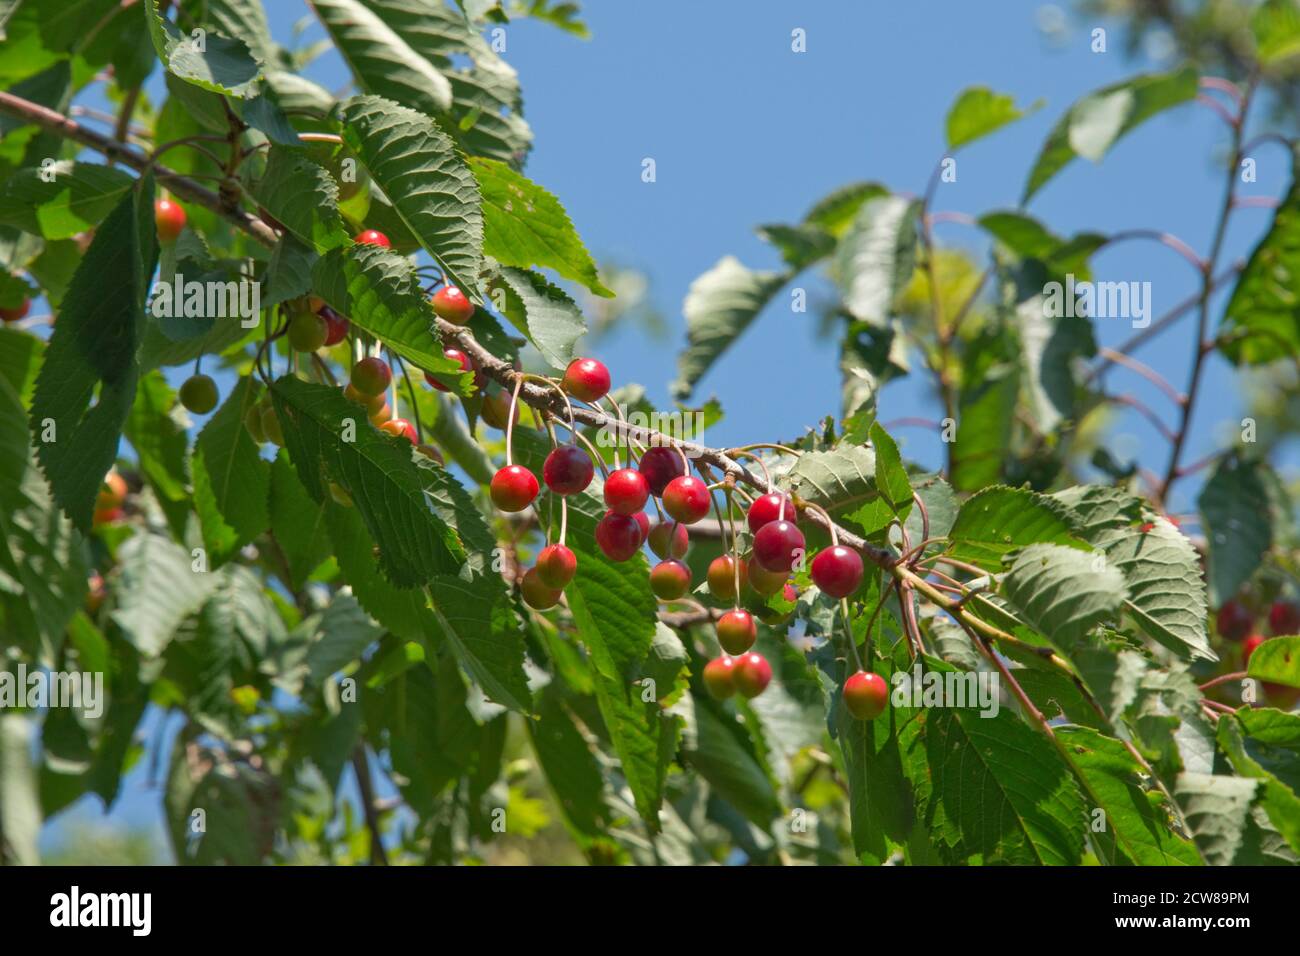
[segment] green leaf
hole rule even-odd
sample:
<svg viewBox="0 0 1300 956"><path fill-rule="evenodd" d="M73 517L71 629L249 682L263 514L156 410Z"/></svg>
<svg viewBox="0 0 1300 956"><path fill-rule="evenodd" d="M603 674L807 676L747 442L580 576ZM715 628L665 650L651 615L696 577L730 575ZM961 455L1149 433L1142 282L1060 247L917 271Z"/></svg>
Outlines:
<svg viewBox="0 0 1300 956"><path fill-rule="evenodd" d="M1264 788L1262 803L1271 823L1287 841L1292 850L1300 852L1300 780L1300 717L1275 710L1244 708L1238 714L1222 716L1217 726L1217 741L1235 771L1242 776L1262 781Z"/></svg>
<svg viewBox="0 0 1300 956"><path fill-rule="evenodd" d="M873 505L880 498L876 483L877 454L872 448L843 443L828 451L803 453L785 478L789 488L800 497L833 512L856 511L866 505Z"/></svg>
<svg viewBox="0 0 1300 956"><path fill-rule="evenodd" d="M574 722L569 712L552 688L543 693L539 700L537 720L526 722L535 754L564 817L565 825L582 845L598 841L607 833L610 822L603 777L595 755Z"/></svg>
<svg viewBox="0 0 1300 956"><path fill-rule="evenodd" d="M580 283L598 296L611 297L615 294L601 283L594 263L562 205L550 192L499 161L475 157L470 159L470 166L482 192L484 225L483 252L502 265L523 268L542 267L552 269L562 277Z"/></svg>
<svg viewBox="0 0 1300 956"><path fill-rule="evenodd" d="M122 170L91 163L61 160L48 167L22 169L10 177L0 198L0 222L11 224L49 240L67 239L96 226L118 205L135 180Z"/></svg>
<svg viewBox="0 0 1300 956"><path fill-rule="evenodd" d="M219 575L208 571L195 571L191 553L162 535L143 530L127 540L118 551L119 564L114 590L117 602L111 616L127 641L145 658L159 657L171 641L178 626L190 615L199 610L217 585Z"/></svg>
<svg viewBox="0 0 1300 956"><path fill-rule="evenodd" d="M950 109L946 123L948 150L955 150L968 143L983 137L1021 118L1037 108L1037 103L1026 112L1016 108L1013 95L997 93L986 87L974 86L963 91Z"/></svg>
<svg viewBox="0 0 1300 956"><path fill-rule="evenodd" d="M1082 485L1051 496L1069 507L1081 537L1106 552L1107 560L1121 571L1130 591L1124 607L1145 633L1181 656L1214 660L1206 629L1206 588L1201 574L1200 557L1190 541L1162 516L1145 507L1141 499L1118 489Z"/></svg>
<svg viewBox="0 0 1300 956"><path fill-rule="evenodd" d="M208 91L240 97L248 96L254 91L256 81L261 75L261 67L243 40L226 37L212 31L205 31L201 37L187 36L173 23L162 16L158 7L158 0L147 0L146 23L157 54L169 72L183 80Z"/></svg>
<svg viewBox="0 0 1300 956"><path fill-rule="evenodd" d="M950 542L946 552L960 560L975 564L989 571L1001 571L1006 557L1019 549L1035 544L1046 543L1078 547L1082 544L1075 539L1066 509L1049 497L1024 489L995 486L978 491L962 504L948 534Z"/></svg>
<svg viewBox="0 0 1300 956"><path fill-rule="evenodd" d="M315 638L310 644L306 659L309 681L317 686L361 657L367 648L380 639L383 633L359 605L353 595L338 592L314 623Z"/></svg>
<svg viewBox="0 0 1300 956"><path fill-rule="evenodd" d="M1284 358L1300 359L1300 299L1295 292L1300 282L1300 178L1293 177L1289 192L1274 213L1270 229L1254 248L1225 308L1218 338L1220 351L1236 365L1258 365Z"/></svg>
<svg viewBox="0 0 1300 956"><path fill-rule="evenodd" d="M824 230L837 239L841 238L852 225L863 204L872 199L887 196L890 190L876 182L861 181L838 188L815 203L804 217L804 223Z"/></svg>
<svg viewBox="0 0 1300 956"><path fill-rule="evenodd" d="M1097 803L1090 809L1104 811L1104 829L1092 828L1091 839L1101 852L1104 863L1151 866L1200 865L1202 861L1194 846L1171 830L1171 812L1158 790L1146 790L1141 783L1143 769L1120 742L1087 727L1068 726L1056 728L1055 733L1067 752L1069 761L1083 781L1087 796Z"/></svg>
<svg viewBox="0 0 1300 956"><path fill-rule="evenodd" d="M791 270L802 270L831 255L836 247L836 238L820 226L805 224L796 225L768 224L756 228L757 235L777 248L786 264Z"/></svg>
<svg viewBox="0 0 1300 956"><path fill-rule="evenodd" d="M873 423L869 432L872 447L875 453L874 486L878 493L878 497L852 514L850 519L862 527L866 533L871 534L889 525L894 519L905 523L913 506L912 487L896 444L891 436L877 423Z"/></svg>
<svg viewBox="0 0 1300 956"><path fill-rule="evenodd" d="M348 401L339 389L286 376L274 381L271 391L293 463L304 486L315 500L321 503L327 495L326 482L336 482L347 492L379 549L378 561L388 579L400 587L424 586L434 575L456 575L464 565L466 555L454 530L430 507L421 470L412 459L414 452L405 440L384 435L372 426L359 407Z"/></svg>
<svg viewBox="0 0 1300 956"><path fill-rule="evenodd" d="M1207 543L1209 596L1211 605L1217 607L1233 597L1259 566L1272 543L1272 508L1261 474L1261 466L1230 456L1221 460L1197 499Z"/></svg>
<svg viewBox="0 0 1300 956"><path fill-rule="evenodd" d="M1251 655L1247 670L1248 676L1300 689L1300 637L1296 636L1273 637L1260 644Z"/></svg>
<svg viewBox="0 0 1300 956"><path fill-rule="evenodd" d="M1266 788L1263 781L1236 777L1195 773L1179 774L1174 791L1198 847L1208 864L1215 866L1296 863L1297 859L1273 827L1263 806L1258 806Z"/></svg>
<svg viewBox="0 0 1300 956"><path fill-rule="evenodd" d="M683 304L688 336L688 347L678 356L678 378L673 387L674 396L682 400L689 396L697 383L725 351L748 327L789 279L786 273L759 272L748 269L732 256L725 256L710 270L693 280Z"/></svg>
<svg viewBox="0 0 1300 956"><path fill-rule="evenodd" d="M477 280L484 244L484 217L478 184L452 140L429 117L377 96L356 96L339 104L343 139L360 160L375 183L384 191L401 220L446 273L449 280L470 296L477 296Z"/></svg>
<svg viewBox="0 0 1300 956"><path fill-rule="evenodd" d="M536 272L503 267L500 274L508 294L502 314L532 342L548 365L555 369L564 370L574 357L573 345L587 330L581 311L569 296Z"/></svg>
<svg viewBox="0 0 1300 956"><path fill-rule="evenodd" d="M317 261L312 271L312 290L358 328L375 336L393 351L422 370L436 373L439 380L468 395L473 381L472 373L462 372L459 365L443 356L443 348L434 332L432 309L420 289L419 280L409 259L374 245L356 245L332 250Z"/></svg>
<svg viewBox="0 0 1300 956"><path fill-rule="evenodd" d="M104 476L115 460L120 434L134 397L138 373L135 357L147 278L152 274L157 247L154 239L152 182L148 180L138 192L126 194L98 230L65 296L36 385L30 418L34 435L44 438L38 445L38 459L59 504L81 531L89 532L95 499Z"/></svg>
<svg viewBox="0 0 1300 956"><path fill-rule="evenodd" d="M893 310L894 302L911 278L916 255L918 202L892 195L871 199L862 205L849 232L841 239L836 255L834 273L842 292L844 308L856 319L877 327L885 327Z"/></svg>
<svg viewBox="0 0 1300 956"><path fill-rule="evenodd" d="M258 446L245 427L245 417L258 400L258 389L251 377L243 377L197 436L191 460L195 505L204 544L212 567L218 567L269 526L268 497L270 476L268 463L259 456Z"/></svg>
<svg viewBox="0 0 1300 956"><path fill-rule="evenodd" d="M287 455L282 451L271 464L268 507L269 526L287 567L288 579L285 583L294 591L301 589L312 572L331 555L331 550L323 506L311 498L299 479Z"/></svg>
<svg viewBox="0 0 1300 956"><path fill-rule="evenodd" d="M1029 176L1022 198L1022 204L1027 202L1041 187L1078 155L1098 163L1114 143L1147 120L1163 111L1193 99L1198 91L1198 77L1194 69L1186 67L1170 73L1141 75L1091 93L1074 103L1049 135Z"/></svg>
<svg viewBox="0 0 1300 956"><path fill-rule="evenodd" d="M348 65L359 86L366 92L431 116L446 112L452 106L452 90L449 81L361 0L312 0L311 5Z"/></svg>
<svg viewBox="0 0 1300 956"><path fill-rule="evenodd" d="M1251 19L1251 28L1255 38L1256 56L1261 66L1268 67L1278 64L1300 53L1300 9L1293 0L1265 0L1255 10Z"/></svg>
<svg viewBox="0 0 1300 956"><path fill-rule="evenodd" d="M951 450L951 482L957 491L973 491L1002 481L1004 463L1009 456L1010 441L1020 389L1020 355L1011 337L998 327L981 331L967 349L962 361L957 432Z"/></svg>
<svg viewBox="0 0 1300 956"><path fill-rule="evenodd" d="M123 432L136 452L139 468L167 515L170 524L178 538L183 536L189 510L188 419L176 400L176 395L161 374L155 371L143 376Z"/></svg>
<svg viewBox="0 0 1300 956"><path fill-rule="evenodd" d="M1003 592L1036 630L1067 652L1092 626L1116 618L1127 595L1124 577L1100 552L1092 553L1054 544L1031 544L1023 550L1002 582Z"/></svg>
<svg viewBox="0 0 1300 956"><path fill-rule="evenodd" d="M37 735L37 725L34 719L22 713L2 713L0 717L0 833L3 837L6 863L35 866L40 862L38 844L43 822L37 772L33 757Z"/></svg>
<svg viewBox="0 0 1300 956"><path fill-rule="evenodd" d="M312 288L312 272L318 257L314 249L300 242L291 235L281 235L272 251L266 268L262 307L267 310L287 300L308 294Z"/></svg>
<svg viewBox="0 0 1300 956"><path fill-rule="evenodd" d="M764 829L770 829L773 820L781 815L782 807L771 781L756 754L749 733L720 706L710 699L697 695L693 699L693 726L683 739L682 758L688 767L705 779L716 794L736 808L752 823Z"/></svg>
<svg viewBox="0 0 1300 956"><path fill-rule="evenodd" d="M253 193L259 204L290 233L302 242L322 253L348 243L348 236L338 209L338 187L328 172L298 151L273 145L269 151L266 170Z"/></svg>

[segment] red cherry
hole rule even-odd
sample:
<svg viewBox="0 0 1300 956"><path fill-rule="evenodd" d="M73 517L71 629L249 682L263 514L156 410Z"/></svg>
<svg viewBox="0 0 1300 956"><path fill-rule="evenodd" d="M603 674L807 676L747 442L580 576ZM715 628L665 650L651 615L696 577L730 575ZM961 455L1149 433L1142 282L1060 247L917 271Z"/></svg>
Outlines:
<svg viewBox="0 0 1300 956"><path fill-rule="evenodd" d="M446 285L435 293L432 299L432 307L436 315L454 324L462 326L467 324L475 313L475 307L472 301L467 298L459 288L451 285Z"/></svg>
<svg viewBox="0 0 1300 956"><path fill-rule="evenodd" d="M714 598L723 603L736 603L739 599L736 582L736 563L732 555L724 554L713 560L707 569L707 581L709 589ZM747 579L747 562L742 558L740 562L739 575L742 588Z"/></svg>
<svg viewBox="0 0 1300 956"><path fill-rule="evenodd" d="M590 485L594 474L594 466L587 452L575 445L569 444L556 447L550 452L545 460L543 468L543 479L550 490L562 496L579 494Z"/></svg>
<svg viewBox="0 0 1300 956"><path fill-rule="evenodd" d="M364 395L373 396L382 395L390 386L392 379L391 369L382 359L373 356L362 359L353 366L351 376L351 384L356 391Z"/></svg>
<svg viewBox="0 0 1300 956"><path fill-rule="evenodd" d="M711 496L705 483L701 480L689 475L684 475L671 480L665 488L662 499L665 510L675 520L684 524L694 524L707 514L711 503Z"/></svg>
<svg viewBox="0 0 1300 956"><path fill-rule="evenodd" d="M0 307L0 320L7 323L19 321L27 315L30 309L31 303L30 298L25 298L19 307Z"/></svg>
<svg viewBox="0 0 1300 956"><path fill-rule="evenodd" d="M370 244L379 246L386 249L391 248L391 242L385 234L376 230L370 229L362 232L356 237L355 242L358 244Z"/></svg>
<svg viewBox="0 0 1300 956"><path fill-rule="evenodd" d="M754 559L768 571L790 571L802 557L805 545L804 536L795 525L787 521L775 521L763 526L755 535L752 546Z"/></svg>
<svg viewBox="0 0 1300 956"><path fill-rule="evenodd" d="M633 515L637 523L640 535L641 543L645 543L650 533L650 524L649 517L643 512L639 512Z"/></svg>
<svg viewBox="0 0 1300 956"><path fill-rule="evenodd" d="M490 496L497 508L506 512L519 512L528 507L536 497L539 491L539 485L537 479L528 469L518 465L511 465L502 468L495 473L490 484Z"/></svg>
<svg viewBox="0 0 1300 956"><path fill-rule="evenodd" d="M659 521L648 534L649 547L660 559L681 559L686 555L689 545L689 537L686 527L678 522L666 521Z"/></svg>
<svg viewBox="0 0 1300 956"><path fill-rule="evenodd" d="M418 434L412 423L405 419L399 418L393 418L379 426L380 431L390 435L404 437L414 445L419 445Z"/></svg>
<svg viewBox="0 0 1300 956"><path fill-rule="evenodd" d="M857 551L841 546L834 546L820 551L813 560L810 569L812 580L823 593L834 598L846 598L855 592L861 583L864 571L862 559Z"/></svg>
<svg viewBox="0 0 1300 956"><path fill-rule="evenodd" d="M756 498L748 510L747 521L751 532L756 533L764 526L774 521L781 520L780 515L784 515L784 520L792 522L796 520L796 514L794 504L788 496L777 493L767 493Z"/></svg>
<svg viewBox="0 0 1300 956"><path fill-rule="evenodd" d="M1250 657L1258 646L1263 643L1265 639L1262 635L1256 634L1252 634L1245 638L1242 643L1242 649L1243 665L1248 664Z"/></svg>
<svg viewBox="0 0 1300 956"><path fill-rule="evenodd" d="M1242 604L1234 600L1224 602L1218 613L1216 623L1219 634L1227 640L1236 641L1241 641L1251 632L1254 623L1253 616Z"/></svg>
<svg viewBox="0 0 1300 956"><path fill-rule="evenodd" d="M547 587L562 590L571 582L576 573L577 561L575 553L563 544L552 544L542 549L538 556L535 568L539 577Z"/></svg>
<svg viewBox="0 0 1300 956"><path fill-rule="evenodd" d="M722 656L709 661L703 669L702 674L703 683L711 696L720 700L729 698L736 693L734 678L735 660L728 656Z"/></svg>
<svg viewBox="0 0 1300 956"><path fill-rule="evenodd" d="M888 701L888 687L885 681L880 675L860 670L848 678L844 685L843 694L844 703L852 716L860 720L873 720L885 711Z"/></svg>
<svg viewBox="0 0 1300 956"><path fill-rule="evenodd" d="M113 524L121 520L125 517L125 513L123 509L119 507L114 508L94 510L91 524L95 527L97 527L107 524Z"/></svg>
<svg viewBox="0 0 1300 956"><path fill-rule="evenodd" d="M184 209L178 204L166 199L160 199L155 202L155 219L157 232L160 240L164 243L171 243L176 240L186 225L187 217Z"/></svg>
<svg viewBox="0 0 1300 956"><path fill-rule="evenodd" d="M733 681L739 693L746 698L758 697L766 688L772 679L772 670L770 665L762 655L751 652L737 658L733 672Z"/></svg>
<svg viewBox="0 0 1300 956"><path fill-rule="evenodd" d="M473 361L467 354L456 348L444 348L444 354L446 358L458 363L463 372L476 372L476 367ZM448 392L449 388L440 382L427 371L425 375L426 382L436 390Z"/></svg>
<svg viewBox="0 0 1300 956"><path fill-rule="evenodd" d="M598 523L595 529L595 536L598 546L608 559L620 562L630 559L639 551L643 538L640 524L634 516L608 512Z"/></svg>
<svg viewBox="0 0 1300 956"><path fill-rule="evenodd" d="M349 330L349 321L328 306L322 306L317 312L326 323L327 333L324 345L330 347L338 344L346 338Z"/></svg>
<svg viewBox="0 0 1300 956"><path fill-rule="evenodd" d="M610 374L605 365L597 360L588 358L579 358L573 360L567 367L562 380L562 388L571 395L585 402L596 402L608 392L611 384Z"/></svg>
<svg viewBox="0 0 1300 956"><path fill-rule="evenodd" d="M525 573L520 584L522 596L527 605L537 610L545 610L555 606L559 602L562 592L547 586L539 576L537 568L532 568Z"/></svg>
<svg viewBox="0 0 1300 956"><path fill-rule="evenodd" d="M717 635L719 643L728 654L735 655L743 653L753 646L757 636L756 627L753 617L749 612L741 609L734 609L722 615L716 626Z"/></svg>
<svg viewBox="0 0 1300 956"><path fill-rule="evenodd" d="M129 487L121 475L114 471L110 471L105 477L97 496L95 506L97 510L108 510L119 507L123 504L129 492Z"/></svg>
<svg viewBox="0 0 1300 956"><path fill-rule="evenodd" d="M773 595L782 590L783 585L787 587L788 572L782 571L770 571L764 568L755 561L749 561L747 565L747 576L750 587L758 594L765 597Z"/></svg>
<svg viewBox="0 0 1300 956"><path fill-rule="evenodd" d="M650 572L650 587L654 594L662 600L668 601L680 599L689 591L691 583L691 573L686 565L676 559L667 559L657 564Z"/></svg>
<svg viewBox="0 0 1300 956"><path fill-rule="evenodd" d="M622 468L610 473L604 484L604 500L610 510L624 514L635 514L641 512L649 496L649 490L645 477L638 471L631 468Z"/></svg>
<svg viewBox="0 0 1300 956"><path fill-rule="evenodd" d="M661 497L670 481L686 473L686 468L681 454L674 449L661 446L651 446L641 456L638 463L638 469L647 481L650 493L656 497Z"/></svg>
<svg viewBox="0 0 1300 956"><path fill-rule="evenodd" d="M1278 600L1271 605L1269 615L1269 626L1273 635L1295 635L1300 633L1300 606L1290 602Z"/></svg>

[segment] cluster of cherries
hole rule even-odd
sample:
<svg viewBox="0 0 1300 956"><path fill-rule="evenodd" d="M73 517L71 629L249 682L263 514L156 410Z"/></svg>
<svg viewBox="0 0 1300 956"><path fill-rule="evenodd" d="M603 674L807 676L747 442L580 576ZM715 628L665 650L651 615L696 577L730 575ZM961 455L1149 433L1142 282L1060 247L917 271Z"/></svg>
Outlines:
<svg viewBox="0 0 1300 956"><path fill-rule="evenodd" d="M1265 636L1256 629L1255 616L1245 604L1237 600L1227 600L1220 608L1216 617L1217 630L1221 637L1232 642L1240 642L1243 667L1247 665L1251 656L1257 648L1269 638L1300 633L1300 604L1278 599L1271 604L1267 615L1269 635ZM1296 689L1270 682L1263 682L1263 689L1271 699L1285 702L1294 700L1298 694Z"/></svg>

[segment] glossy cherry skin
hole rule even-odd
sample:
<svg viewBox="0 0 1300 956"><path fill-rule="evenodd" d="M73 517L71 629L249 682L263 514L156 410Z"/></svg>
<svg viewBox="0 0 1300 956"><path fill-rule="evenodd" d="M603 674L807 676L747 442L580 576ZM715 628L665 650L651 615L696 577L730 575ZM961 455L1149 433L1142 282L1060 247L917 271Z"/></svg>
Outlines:
<svg viewBox="0 0 1300 956"><path fill-rule="evenodd" d="M854 718L861 720L873 720L885 711L888 703L889 692L887 683L880 675L860 670L848 678L843 688L843 698L846 707Z"/></svg>
<svg viewBox="0 0 1300 956"><path fill-rule="evenodd" d="M392 379L391 369L382 359L373 356L362 359L353 366L350 380L354 389L363 395L374 396L382 395L390 386Z"/></svg>
<svg viewBox="0 0 1300 956"><path fill-rule="evenodd" d="M576 573L577 561L575 553L565 545L559 544L545 546L539 554L535 566L538 576L547 587L562 590L571 582Z"/></svg>
<svg viewBox="0 0 1300 956"><path fill-rule="evenodd" d="M544 610L554 607L560 600L562 591L548 587L541 579L536 568L532 568L525 573L520 584L522 596L527 605L537 610Z"/></svg>
<svg viewBox="0 0 1300 956"><path fill-rule="evenodd" d="M490 495L496 507L502 511L511 513L521 511L528 507L536 497L540 489L537 479L528 469L518 465L508 465L497 471L490 482Z"/></svg>
<svg viewBox="0 0 1300 956"><path fill-rule="evenodd" d="M1291 602L1278 600L1271 605L1269 613L1269 625L1273 636L1300 634L1300 606Z"/></svg>
<svg viewBox="0 0 1300 956"><path fill-rule="evenodd" d="M630 559L639 551L643 538L640 524L634 516L610 512L599 521L595 529L595 538L603 554L611 560L620 562Z"/></svg>
<svg viewBox="0 0 1300 956"><path fill-rule="evenodd" d="M718 621L716 627L718 640L724 651L734 656L743 653L753 646L757 636L756 625L751 614L743 609L734 609L724 614Z"/></svg>
<svg viewBox="0 0 1300 956"><path fill-rule="evenodd" d="M734 696L736 689L734 678L735 660L728 656L722 656L711 660L703 667L702 679L708 693L716 699L721 700Z"/></svg>
<svg viewBox="0 0 1300 956"><path fill-rule="evenodd" d="M789 572L781 571L770 571L764 568L756 561L748 561L747 566L747 576L750 587L758 594L765 597L773 595L780 591L786 584Z"/></svg>
<svg viewBox="0 0 1300 956"><path fill-rule="evenodd" d="M458 363L463 372L476 372L476 367L472 359L459 349L449 347L444 349L444 357ZM425 377L427 383L436 390L448 392L449 388L440 382L427 371Z"/></svg>
<svg viewBox="0 0 1300 956"><path fill-rule="evenodd" d="M506 429L511 406L511 395L502 388L484 394L481 415L484 422L490 426L502 431ZM520 413L517 403L514 409L513 418L515 423L519 423Z"/></svg>
<svg viewBox="0 0 1300 956"><path fill-rule="evenodd" d="M594 466L588 453L577 445L569 444L556 447L548 454L543 467L543 479L549 489L557 494L565 496L580 493L590 485L594 475Z"/></svg>
<svg viewBox="0 0 1300 956"><path fill-rule="evenodd" d="M171 243L175 241L183 230L187 221L187 216L183 208L178 204L168 199L160 199L155 202L155 219L158 236L163 243Z"/></svg>
<svg viewBox="0 0 1300 956"><path fill-rule="evenodd" d="M772 678L771 666L761 654L750 652L737 658L733 672L733 680L737 690L743 697L750 699L758 696L766 689Z"/></svg>
<svg viewBox="0 0 1300 956"><path fill-rule="evenodd" d="M710 592L714 598L723 603L736 603L740 598L737 588L736 562L732 555L724 554L713 560L707 570L707 581ZM748 564L742 557L740 561L739 578L742 591L747 582L748 576Z"/></svg>
<svg viewBox="0 0 1300 956"><path fill-rule="evenodd" d="M354 241L358 244L365 244L376 245L386 249L391 248L391 243L387 236L378 230L369 229L359 233Z"/></svg>
<svg viewBox="0 0 1300 956"><path fill-rule="evenodd" d="M673 479L665 488L662 498L664 509L673 519L684 524L692 524L698 521L708 513L711 503L711 496L705 483L700 479L693 476L685 475Z"/></svg>
<svg viewBox="0 0 1300 956"><path fill-rule="evenodd" d="M566 368L561 384L564 390L574 397L587 402L595 402L608 393L611 383L610 373L604 364L595 359L585 358L576 358Z"/></svg>
<svg viewBox="0 0 1300 956"><path fill-rule="evenodd" d="M389 435L406 438L413 446L418 444L418 434L414 426L410 421L400 418L393 418L379 426L381 431Z"/></svg>
<svg viewBox="0 0 1300 956"><path fill-rule="evenodd" d="M326 324L327 333L324 343L324 347L331 347L340 343L346 338L350 327L349 321L327 305L321 307L317 312Z"/></svg>
<svg viewBox="0 0 1300 956"><path fill-rule="evenodd" d="M824 594L837 599L847 597L856 592L861 583L864 571L863 563L859 553L851 549L839 545L821 550L814 558L811 564L810 571L813 581Z"/></svg>
<svg viewBox="0 0 1300 956"><path fill-rule="evenodd" d="M756 533L764 526L774 521L780 520L783 513L783 520L794 522L797 516L792 500L786 495L772 492L757 497L751 505L747 513L747 522L751 532Z"/></svg>
<svg viewBox="0 0 1300 956"><path fill-rule="evenodd" d="M689 535L685 526L675 521L659 521L648 534L649 546L654 554L662 559L682 559L689 549Z"/></svg>
<svg viewBox="0 0 1300 956"><path fill-rule="evenodd" d="M685 474L686 468L681 454L674 449L661 446L652 446L642 454L637 467L646 480L651 494L660 498L670 481Z"/></svg>
<svg viewBox="0 0 1300 956"><path fill-rule="evenodd" d="M753 542L753 558L768 571L790 571L801 558L805 547L805 540L803 535L793 523L786 521L776 521L763 526L755 535Z"/></svg>
<svg viewBox="0 0 1300 956"><path fill-rule="evenodd" d="M1229 600L1224 603L1220 609L1216 619L1217 629L1220 635L1229 641L1241 641L1251 632L1254 623L1252 615L1245 606L1234 600Z"/></svg>
<svg viewBox="0 0 1300 956"><path fill-rule="evenodd" d="M1264 636L1257 634L1251 634L1242 641L1242 652L1243 666L1248 664L1250 657L1254 652L1265 640Z"/></svg>
<svg viewBox="0 0 1300 956"><path fill-rule="evenodd" d="M451 285L447 285L437 291L432 298L432 307L435 314L447 321L460 326L466 325L475 314L475 307L472 301L467 298L459 288Z"/></svg>
<svg viewBox="0 0 1300 956"><path fill-rule="evenodd" d="M610 473L604 484L604 499L607 506L611 511L631 515L641 512L649 496L649 489L646 480L639 471L631 468L622 468Z"/></svg>
<svg viewBox="0 0 1300 956"><path fill-rule="evenodd" d="M640 534L641 543L644 544L650 533L650 521L648 516L643 512L638 512L632 516L637 522Z"/></svg>
<svg viewBox="0 0 1300 956"><path fill-rule="evenodd" d="M25 298L19 307L0 307L0 321L7 323L19 321L27 315L30 309L31 303L30 298Z"/></svg>
<svg viewBox="0 0 1300 956"><path fill-rule="evenodd" d="M210 376L199 374L190 377L182 384L178 392L179 401L190 412L201 415L210 413L216 406L218 401L218 390L215 382Z"/></svg>
<svg viewBox="0 0 1300 956"><path fill-rule="evenodd" d="M691 577L689 568L679 560L668 559L657 563L650 573L650 586L653 593L662 600L668 601L680 599L690 591Z"/></svg>

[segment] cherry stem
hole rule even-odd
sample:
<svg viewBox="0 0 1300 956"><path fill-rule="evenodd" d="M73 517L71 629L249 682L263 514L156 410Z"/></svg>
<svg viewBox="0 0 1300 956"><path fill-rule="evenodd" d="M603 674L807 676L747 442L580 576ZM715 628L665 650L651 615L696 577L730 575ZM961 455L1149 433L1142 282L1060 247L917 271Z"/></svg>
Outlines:
<svg viewBox="0 0 1300 956"><path fill-rule="evenodd" d="M761 456L749 451L742 449L735 449L732 454L736 457L746 457L755 461L758 465L763 474L768 494L773 492L773 484L769 470Z"/></svg>
<svg viewBox="0 0 1300 956"><path fill-rule="evenodd" d="M775 443L752 443L747 445L727 450L732 456L744 452L751 451L757 449L770 449L794 456L796 459L801 457L802 452L784 445Z"/></svg>
<svg viewBox="0 0 1300 956"><path fill-rule="evenodd" d="M735 601L738 609L741 593L740 570L740 556L738 548L738 538L735 520L735 512L732 502L731 493L729 489L725 494L732 541L734 581L735 585Z"/></svg>
<svg viewBox="0 0 1300 956"><path fill-rule="evenodd" d="M522 373L522 378L525 380L534 381L550 387L560 394L564 401L567 409L569 420L569 428L572 433L576 433L576 424L572 405L569 395L553 380L544 376Z"/></svg>
<svg viewBox="0 0 1300 956"><path fill-rule="evenodd" d="M862 661L856 646L856 641L853 632L849 608L847 599L841 599L840 608L844 621L849 646L855 667L857 671L863 670ZM870 645L871 638L869 630L865 638Z"/></svg>
<svg viewBox="0 0 1300 956"><path fill-rule="evenodd" d="M838 547L839 543L836 525L827 512L819 506L805 501L805 508L816 513L821 515L824 519L829 530L831 541L833 547ZM781 504L781 511L784 511L784 499Z"/></svg>
<svg viewBox="0 0 1300 956"><path fill-rule="evenodd" d="M629 460L628 467L632 467L631 437L627 432L625 427L627 423L623 408L608 393L604 398L613 409L616 417L621 426L615 438L615 467L619 467L618 453L619 449L618 441L620 437L625 441ZM599 403L597 402L595 407L599 410Z"/></svg>
<svg viewBox="0 0 1300 956"><path fill-rule="evenodd" d="M560 496L561 520L559 539L558 544L565 545L567 530L567 518L568 514L567 503L567 498L564 496Z"/></svg>
<svg viewBox="0 0 1300 956"><path fill-rule="evenodd" d="M1204 691L1219 685L1245 679L1249 674L1245 671L1239 671L1218 676L1200 685L1199 689Z"/></svg>
<svg viewBox="0 0 1300 956"><path fill-rule="evenodd" d="M590 441L574 426L562 421L558 423L563 426L570 428L572 438L582 442L587 448L595 464L601 470L603 478L608 478L609 471L603 457Z"/></svg>
<svg viewBox="0 0 1300 956"><path fill-rule="evenodd" d="M513 430L519 395L525 380L524 375L518 375L516 379L507 416L506 441L505 459L507 468L512 465L512 444Z"/></svg>

